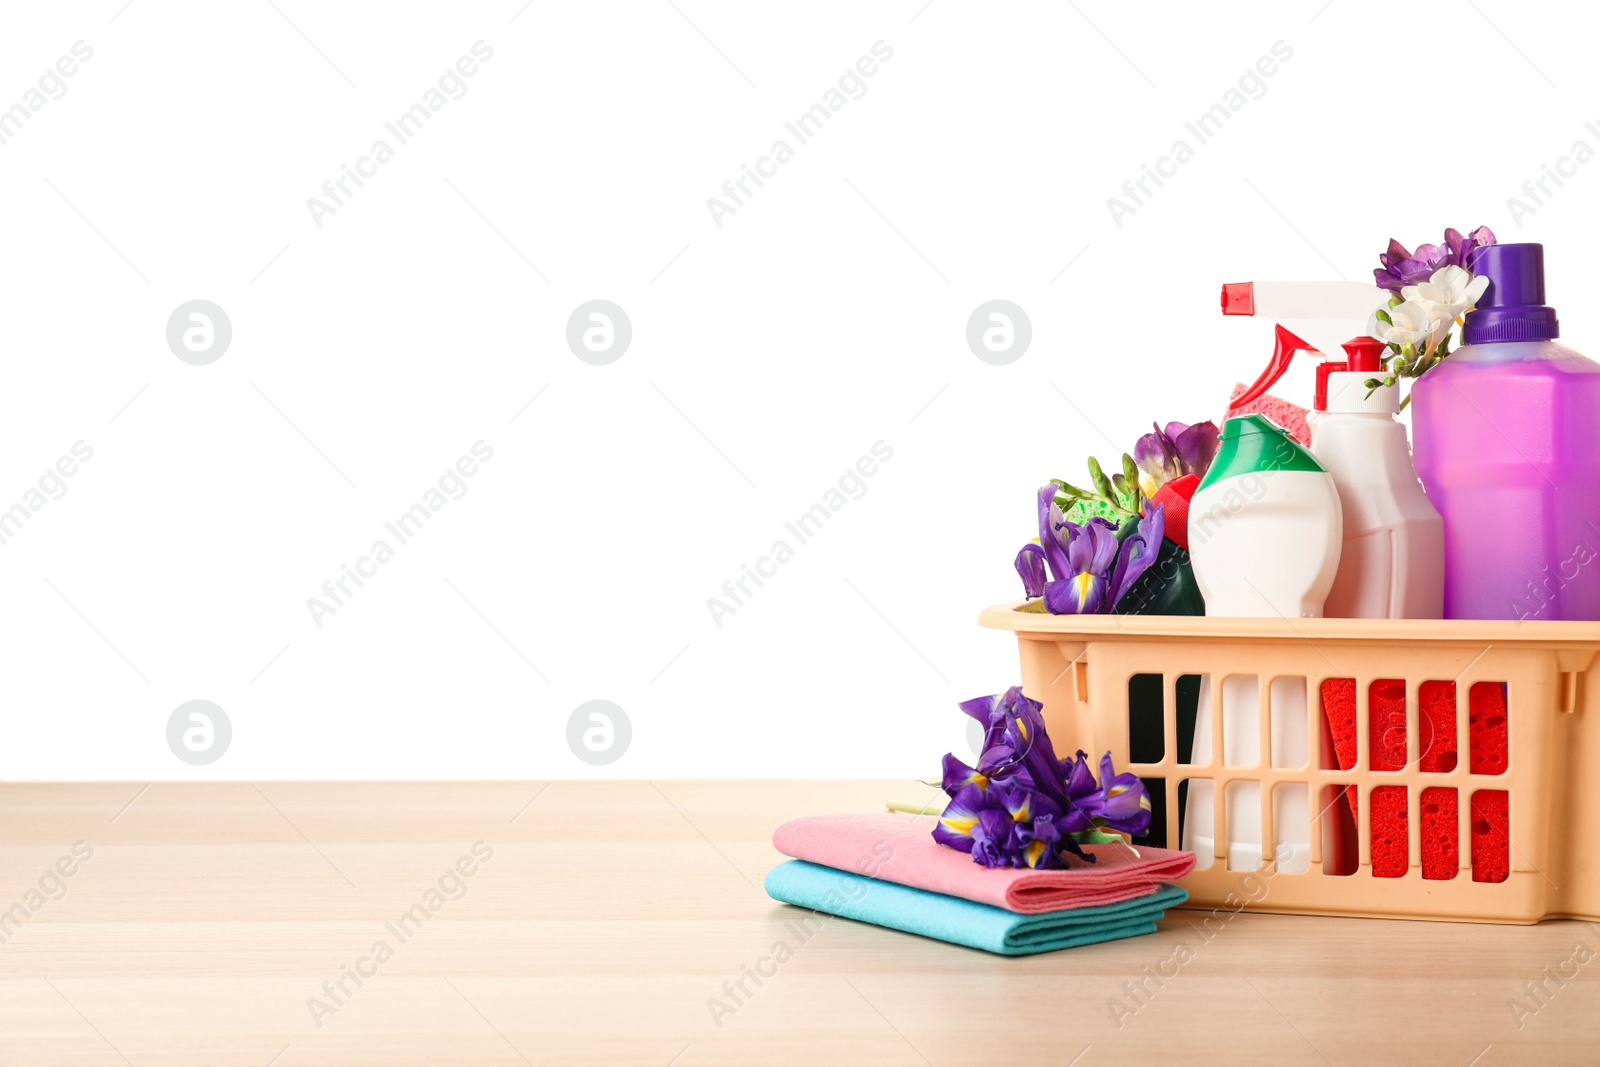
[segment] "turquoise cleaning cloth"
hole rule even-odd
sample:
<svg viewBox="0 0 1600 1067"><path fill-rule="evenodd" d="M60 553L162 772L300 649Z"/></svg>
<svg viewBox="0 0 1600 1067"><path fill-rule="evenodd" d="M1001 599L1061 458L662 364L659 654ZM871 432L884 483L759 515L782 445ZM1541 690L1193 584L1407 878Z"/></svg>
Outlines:
<svg viewBox="0 0 1600 1067"><path fill-rule="evenodd" d="M1182 905L1189 897L1184 889L1167 883L1148 894L1119 903L1033 914L1022 914L793 859L769 871L764 886L771 897L782 902L1003 955L1028 955L1153 933L1166 908Z"/></svg>

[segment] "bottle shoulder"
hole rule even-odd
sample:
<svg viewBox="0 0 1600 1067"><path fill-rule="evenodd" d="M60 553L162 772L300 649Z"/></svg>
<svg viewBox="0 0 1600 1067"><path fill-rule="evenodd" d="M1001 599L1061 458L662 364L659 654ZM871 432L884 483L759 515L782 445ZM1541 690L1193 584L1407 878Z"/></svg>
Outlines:
<svg viewBox="0 0 1600 1067"><path fill-rule="evenodd" d="M1555 340L1487 343L1464 346L1454 351L1430 373L1450 367L1526 364L1548 364L1585 373L1600 373L1600 364ZM1426 381L1428 375L1424 375L1421 381Z"/></svg>

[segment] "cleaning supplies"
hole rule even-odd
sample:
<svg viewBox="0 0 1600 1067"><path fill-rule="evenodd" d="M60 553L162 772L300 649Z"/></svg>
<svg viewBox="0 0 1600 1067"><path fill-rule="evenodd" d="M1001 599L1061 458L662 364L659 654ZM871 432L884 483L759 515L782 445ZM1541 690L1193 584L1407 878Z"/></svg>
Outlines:
<svg viewBox="0 0 1600 1067"><path fill-rule="evenodd" d="M1368 387L1365 381L1381 375L1384 344L1367 336L1342 340L1364 331L1372 312L1386 303L1389 294L1372 286L1345 281L1226 284L1221 295L1224 314L1265 314L1278 320L1273 358L1244 398L1254 399L1278 381L1298 351L1325 359L1317 368L1314 410L1307 416L1311 451L1331 474L1340 495L1344 524L1339 566L1322 612L1329 617L1392 618L1440 618L1443 610L1443 525L1414 472L1404 426L1395 419L1400 406L1397 386ZM1339 346L1347 353L1346 361L1331 361Z"/></svg>
<svg viewBox="0 0 1600 1067"><path fill-rule="evenodd" d="M1442 520L1428 499L1414 470L1405 427L1395 417L1399 409L1398 386L1369 387L1364 383L1380 373L1384 343L1363 337L1344 344L1348 361L1319 366L1319 388L1311 430L1311 450L1332 476L1339 493L1343 518L1343 542L1338 569L1324 606L1325 616L1344 618L1442 618L1445 554Z"/></svg>
<svg viewBox="0 0 1600 1067"><path fill-rule="evenodd" d="M1144 845L1134 848L1118 842L1082 845L1094 863L1074 861L1065 869L987 868L973 862L967 854L937 843L931 835L937 816L853 813L801 817L782 824L772 833L773 848L791 858L1023 914L1030 914L1115 903L1142 895L1161 882L1177 882L1193 870L1195 857L1185 852ZM934 810L942 810L944 798L940 796Z"/></svg>
<svg viewBox="0 0 1600 1067"><path fill-rule="evenodd" d="M1553 340L1560 334L1555 309L1546 305L1541 244L1503 244L1477 248L1469 269L1491 281L1462 326L1462 346L1416 380L1412 393L1416 467L1431 500L1443 517L1445 549L1444 616L1455 619L1600 620L1600 365Z"/></svg>
<svg viewBox="0 0 1600 1067"><path fill-rule="evenodd" d="M1152 933L1166 908L1183 905L1188 894L1173 883L1192 871L1196 857L1186 852L1142 845L1136 849L1120 841L1081 846L1094 860L1056 869L983 867L965 853L935 842L932 833L937 817L878 814L819 815L786 822L773 833L773 846L792 859L770 870L764 886L772 898L797 906L1004 955L1025 955ZM791 925L815 927L825 919L814 913Z"/></svg>

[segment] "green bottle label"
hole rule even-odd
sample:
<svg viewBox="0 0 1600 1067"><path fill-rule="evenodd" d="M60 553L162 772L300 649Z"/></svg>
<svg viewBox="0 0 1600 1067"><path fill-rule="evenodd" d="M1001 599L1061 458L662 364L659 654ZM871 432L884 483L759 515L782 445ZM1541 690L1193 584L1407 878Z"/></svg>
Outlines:
<svg viewBox="0 0 1600 1067"><path fill-rule="evenodd" d="M1197 491L1229 477L1264 471L1293 471L1326 472L1324 468L1309 451L1292 438L1287 431L1261 414L1248 414L1226 419L1221 435L1219 449Z"/></svg>

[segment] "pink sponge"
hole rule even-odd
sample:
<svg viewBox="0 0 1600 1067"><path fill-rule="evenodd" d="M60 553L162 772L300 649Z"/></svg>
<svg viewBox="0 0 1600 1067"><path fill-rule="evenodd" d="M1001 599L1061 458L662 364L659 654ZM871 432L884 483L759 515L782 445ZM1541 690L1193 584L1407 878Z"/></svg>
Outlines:
<svg viewBox="0 0 1600 1067"><path fill-rule="evenodd" d="M1235 401L1247 391L1247 385L1237 383L1230 395L1229 406L1224 417L1232 417L1254 413L1262 414L1288 431L1291 436L1301 444L1309 447L1310 441L1309 427L1306 421L1307 409L1291 403L1270 394L1266 394L1246 404L1236 406Z"/></svg>

